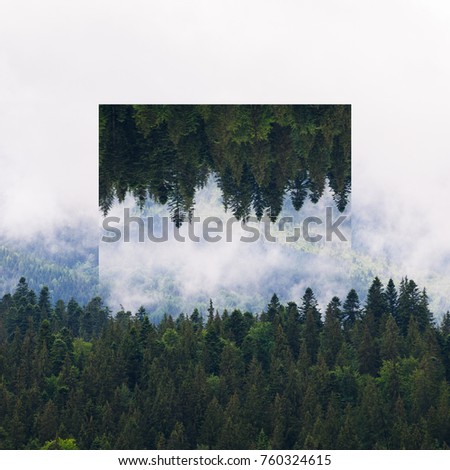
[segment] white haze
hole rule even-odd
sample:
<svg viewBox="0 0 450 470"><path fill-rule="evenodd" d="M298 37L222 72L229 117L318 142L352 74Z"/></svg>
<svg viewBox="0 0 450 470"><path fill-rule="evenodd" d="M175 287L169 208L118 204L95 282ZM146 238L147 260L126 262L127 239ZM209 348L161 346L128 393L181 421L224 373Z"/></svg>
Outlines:
<svg viewBox="0 0 450 470"><path fill-rule="evenodd" d="M277 293L282 301L299 300L310 283L314 283L319 299L325 302L334 295L345 295L351 287L350 277L351 272L343 261L351 262L350 207L344 213L347 220L339 227L348 241L340 241L334 234L331 242L312 243L301 240L294 243L285 241L285 232L277 232L278 223L271 227L271 234L277 235L277 242L270 242L264 238L262 225L260 240L249 243L241 240L250 238L250 234L238 223L233 225L233 230L227 242L225 233L220 233L221 240L213 243L205 241L201 232L201 223L209 216L219 217L225 226L232 214L225 212L221 203L220 192L215 184L211 182L197 193L194 214L201 221L192 226L200 241L189 240L187 222L179 232L186 238L184 243L173 238L173 224L169 225L169 241L156 243L145 236L144 242L138 239L136 221L131 224L132 234L129 242L119 241L112 243L104 242L100 243L100 274L102 283L109 289L109 303L115 306L121 304L135 310L142 304L159 313L173 301L175 310L188 312L195 307L205 310L211 297L218 309L237 307L252 310L264 308L273 293ZM299 214L287 205L281 216L293 216L296 227L300 227L299 221L313 215L325 221L326 208L334 205L328 190L317 206L307 201ZM134 207L134 202L130 197L123 206L117 203L109 215L115 217L120 217L123 223L124 207ZM140 217L146 222L146 216L167 215L168 211L153 206ZM313 226L310 234L325 234L324 226ZM333 222L341 215L334 208ZM161 232L155 229L155 236L159 236ZM135 215L139 215L139 210L134 210ZM124 225L120 225L122 235Z"/></svg>
<svg viewBox="0 0 450 470"><path fill-rule="evenodd" d="M54 235L60 226L88 226L97 231L98 136L98 103L348 103L352 105L353 173L352 203L353 247L383 269L384 282L389 272L414 278L448 301L439 301L440 308L450 307L450 253L448 208L450 197L450 141L448 134L450 63L447 58L450 47L450 7L444 2L385 0L379 2L318 0L306 1L173 1L150 2L139 0L126 5L122 2L93 0L76 2L4 0L0 20L0 209L1 219L0 238L38 240L57 247L58 239ZM341 295L340 286L333 286L336 272L324 266L320 271L304 275L292 299L297 301L304 284L318 289L328 279L330 286L324 290ZM245 282L265 282L261 263L254 273L241 266ZM117 297L130 297L130 304L139 302L139 293L117 291ZM268 269L279 261L275 252L266 260ZM189 289L205 279L193 276ZM226 261L216 254L215 263L226 267ZM242 253L223 252L224 257Z"/></svg>

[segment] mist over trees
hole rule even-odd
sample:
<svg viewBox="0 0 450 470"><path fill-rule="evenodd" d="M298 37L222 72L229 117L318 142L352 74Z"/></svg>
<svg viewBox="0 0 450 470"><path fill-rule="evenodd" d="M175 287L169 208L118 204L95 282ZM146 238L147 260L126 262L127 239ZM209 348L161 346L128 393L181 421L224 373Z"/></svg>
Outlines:
<svg viewBox="0 0 450 470"><path fill-rule="evenodd" d="M80 303L86 303L99 292L98 259L98 246L82 246L87 243L83 233L76 233L69 237L64 233L59 233L57 238L47 234L46 242L42 244L42 238L26 242L15 239L5 239L0 236L0 292L6 292L14 289L17 279L21 276L26 277L28 285L38 292L44 285L48 287L53 297L67 302L75 295Z"/></svg>
<svg viewBox="0 0 450 470"><path fill-rule="evenodd" d="M362 303L359 296L360 286L355 283L343 299L331 294L321 310L316 295L325 283L323 276L333 277L332 264L328 262L315 271L316 293L309 287L287 303L285 292L274 293L264 284L268 302L264 309L217 309L211 299L204 314L197 308L174 317L167 314L153 319L143 306L132 313L123 307L114 313L97 295L84 299L86 278L77 299L51 300L59 281L35 290L23 276L14 291L0 299L0 449L448 449L450 438L450 313L444 314L438 326L430 309L427 291L405 276L399 284L374 278ZM307 199L317 204L329 184L336 207L342 212L348 203L350 191L350 106L205 106L155 106L109 105L100 107L100 207L106 216L117 197L121 203L130 192L141 209L149 200L168 206L173 221L178 227L193 216L196 191L214 176L221 192L223 205L238 219L247 219L251 213L276 221L286 196L298 212ZM131 289L118 274L121 285L113 287L124 304ZM12 267L16 258L4 249L4 257ZM183 310L183 303L173 296L169 300ZM253 269L261 268L255 260L247 264ZM292 263L303 277L307 270ZM164 302L168 291L159 290Z"/></svg>
<svg viewBox="0 0 450 470"><path fill-rule="evenodd" d="M108 213L116 197L122 203L128 193L132 193L141 208L148 198L169 206L172 219L178 227L193 215L195 190L203 186L211 173L215 175L223 196L223 204L238 220L248 218L252 210L259 219L267 214L274 222L281 211L285 195L289 196L295 209L300 210L306 198L316 203L321 197L327 182L331 188L335 205L341 212L346 208L351 188L350 106L337 105L101 105L100 110L100 138L99 203L104 215Z"/></svg>
<svg viewBox="0 0 450 470"><path fill-rule="evenodd" d="M354 289L343 299L331 298L324 312L320 312L313 290L307 287L302 298L283 305L274 293L264 311L256 313L237 310L217 312L211 300L204 317L196 309L188 315L166 316L157 324L150 322L144 307L133 313L122 309L114 315L97 296L83 306L74 301L52 303L47 287L36 294L22 277L14 292L3 296L0 302L0 449L65 448L106 449L446 449L450 441L450 313L445 314L440 325L436 325L429 309L427 292L405 277L397 287L391 280L385 286L375 277L363 305Z"/></svg>

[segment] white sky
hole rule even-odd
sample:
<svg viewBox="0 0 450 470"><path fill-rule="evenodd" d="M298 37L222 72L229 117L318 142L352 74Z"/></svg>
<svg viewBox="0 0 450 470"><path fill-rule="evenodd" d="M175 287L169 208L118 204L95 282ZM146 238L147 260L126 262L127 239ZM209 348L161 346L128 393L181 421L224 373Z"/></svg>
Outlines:
<svg viewBox="0 0 450 470"><path fill-rule="evenodd" d="M98 163L97 140L97 112L99 103L351 103L353 112L353 178L352 215L364 230L358 230L359 241L374 257L390 251L406 274L420 270L449 272L450 248L449 234L450 164L449 112L450 108L450 6L444 1L263 1L103 1L80 1L75 2L2 0L0 10L0 194L1 234L25 237L61 224L76 224L81 217L90 219L96 231Z"/></svg>

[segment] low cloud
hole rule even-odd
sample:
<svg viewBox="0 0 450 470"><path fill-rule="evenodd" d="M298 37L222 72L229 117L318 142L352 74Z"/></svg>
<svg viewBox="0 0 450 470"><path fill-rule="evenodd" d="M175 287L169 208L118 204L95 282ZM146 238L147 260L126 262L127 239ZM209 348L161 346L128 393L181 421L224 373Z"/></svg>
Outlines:
<svg viewBox="0 0 450 470"><path fill-rule="evenodd" d="M319 298L324 302L331 295L342 295L350 289L349 272L341 263L337 248L350 252L350 241L342 242L336 239L334 243L311 243L303 240L293 243L284 242L285 237L277 233L277 224L272 225L273 235L279 235L278 242L269 242L262 236L257 242L247 243L240 241L241 237L249 238L249 234L238 224L234 224L230 243L225 238L215 243L207 242L202 238L200 242L188 240L182 243L171 237L167 242L159 243L148 241L140 243L135 236L130 242L100 243L100 280L109 292L109 302L113 305L121 304L134 311L142 304L160 314L166 309L173 313L188 312L195 307L206 308L210 297L220 309L236 307L253 310L262 309L268 302L275 291L283 301L295 300L299 302L307 286L315 287ZM218 217L225 222L232 215L223 211L217 186L211 183L196 195L195 215L202 220L209 216ZM325 208L334 204L329 191L317 206L308 202L298 214L288 204L282 215L293 215L297 221L313 214L325 220ZM112 210L109 216L123 217L123 207L133 206L133 201L129 198L122 207L118 203ZM350 238L350 230L348 222L342 231ZM155 206L142 216L154 215ZM182 227L181 233L187 233L187 222ZM345 214L349 218L349 207Z"/></svg>

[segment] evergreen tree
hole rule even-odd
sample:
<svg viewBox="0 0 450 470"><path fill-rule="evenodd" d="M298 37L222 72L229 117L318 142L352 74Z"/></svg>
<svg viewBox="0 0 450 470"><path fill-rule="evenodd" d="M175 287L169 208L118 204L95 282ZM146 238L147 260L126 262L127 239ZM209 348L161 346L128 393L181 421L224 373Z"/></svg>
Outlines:
<svg viewBox="0 0 450 470"><path fill-rule="evenodd" d="M380 346L380 355L382 360L395 360L399 358L401 354L403 349L402 340L399 329L395 320L393 316L389 315L386 322L384 331L381 337Z"/></svg>
<svg viewBox="0 0 450 470"><path fill-rule="evenodd" d="M403 278L400 285L398 308L398 314L400 323L399 325L403 333L406 333L408 328L411 317L415 317L416 321L418 320L417 316L420 297L420 293L416 283L408 278ZM419 319L420 325L422 328L422 319Z"/></svg>
<svg viewBox="0 0 450 470"><path fill-rule="evenodd" d="M367 314L370 314L374 319L376 328L378 326L382 316L388 311L388 306L386 297L383 286L379 278L377 276L369 289L365 309Z"/></svg>
<svg viewBox="0 0 450 470"><path fill-rule="evenodd" d="M337 356L341 348L343 340L341 328L340 317L341 319L340 300L335 296L328 305L326 310L324 326L321 336L321 351L329 368L333 368Z"/></svg>
<svg viewBox="0 0 450 470"><path fill-rule="evenodd" d="M359 302L359 298L357 293L353 288L349 292L343 305L343 322L344 326L347 330L353 327L356 321L360 319L361 311Z"/></svg>
<svg viewBox="0 0 450 470"><path fill-rule="evenodd" d="M318 303L313 292L311 288L308 287L305 291L305 293L302 299L302 305L300 309L302 319L306 320L307 314L309 311L316 324L317 328L320 329L322 325L321 315L318 307Z"/></svg>
<svg viewBox="0 0 450 470"><path fill-rule="evenodd" d="M390 313L396 321L399 326L400 320L398 314L398 296L396 288L394 283L392 279L389 279L386 289L386 297L387 303L388 313Z"/></svg>
<svg viewBox="0 0 450 470"><path fill-rule="evenodd" d="M278 298L276 294L274 293L269 304L268 303L267 312L267 318L269 322L273 323L277 314L279 314L280 308L280 303Z"/></svg>
<svg viewBox="0 0 450 470"><path fill-rule="evenodd" d="M49 290L47 286L44 286L41 290L39 297L39 301L38 303L40 314L40 319L41 321L50 318L51 310L51 306L50 295Z"/></svg>

